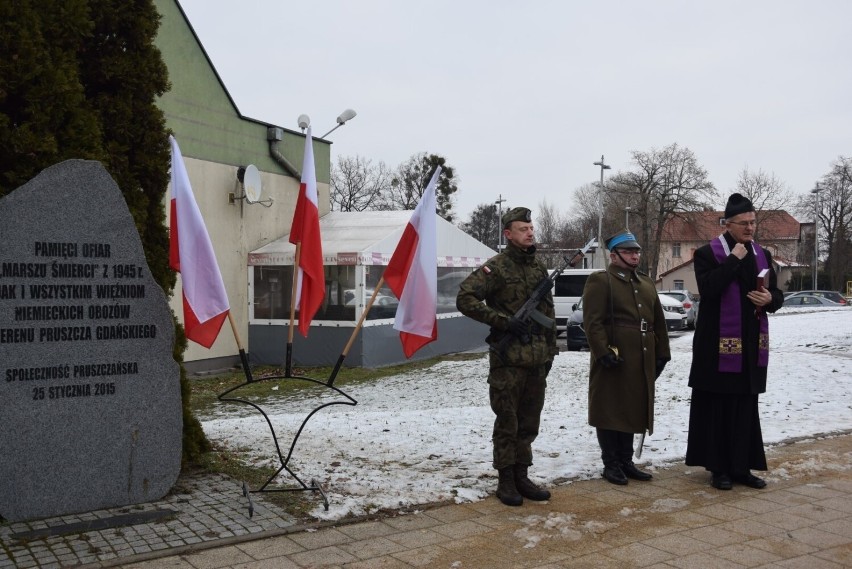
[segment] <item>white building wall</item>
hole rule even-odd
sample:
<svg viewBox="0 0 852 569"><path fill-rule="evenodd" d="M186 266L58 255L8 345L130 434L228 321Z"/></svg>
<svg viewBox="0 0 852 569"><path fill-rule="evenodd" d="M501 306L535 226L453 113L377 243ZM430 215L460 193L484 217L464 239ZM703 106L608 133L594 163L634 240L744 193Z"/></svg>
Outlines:
<svg viewBox="0 0 852 569"><path fill-rule="evenodd" d="M249 252L289 233L299 189L300 181L288 176L261 172L262 188L262 200L272 199L271 205L266 207L260 203L250 204L241 199L229 204L229 194L242 195L242 186L238 180L236 167L184 157L193 192L211 239L229 299L232 317L243 347L248 348L248 283L247 260ZM186 362L238 356L238 348L230 324L226 321L216 341L209 350L190 341L184 356ZM169 305L183 323L182 291L180 274ZM318 198L321 217L330 210L329 184L318 183ZM166 213L170 216L171 187L166 197Z"/></svg>

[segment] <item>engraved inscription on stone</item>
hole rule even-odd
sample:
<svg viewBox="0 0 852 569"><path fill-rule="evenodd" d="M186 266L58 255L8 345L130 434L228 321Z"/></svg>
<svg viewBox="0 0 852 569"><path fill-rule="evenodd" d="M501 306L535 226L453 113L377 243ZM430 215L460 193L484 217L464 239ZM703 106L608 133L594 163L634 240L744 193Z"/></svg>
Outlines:
<svg viewBox="0 0 852 569"><path fill-rule="evenodd" d="M99 162L71 160L50 167L0 201L0 360L0 516L12 522L151 501L166 495L180 471L182 423L178 366L172 355L174 338L172 318L164 292L152 278L135 225L120 189Z"/></svg>

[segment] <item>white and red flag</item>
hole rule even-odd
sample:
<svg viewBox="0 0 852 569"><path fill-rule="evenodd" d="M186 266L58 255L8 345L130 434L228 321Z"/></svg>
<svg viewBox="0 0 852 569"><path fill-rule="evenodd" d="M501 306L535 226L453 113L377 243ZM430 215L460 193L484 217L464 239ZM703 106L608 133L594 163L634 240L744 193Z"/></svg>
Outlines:
<svg viewBox="0 0 852 569"><path fill-rule="evenodd" d="M171 153L171 185L172 195L170 207L170 239L169 266L181 274L185 332L188 339L208 348L214 343L229 312L229 301L211 242L193 193L183 159L177 141L170 135Z"/></svg>
<svg viewBox="0 0 852 569"><path fill-rule="evenodd" d="M423 346L437 339L437 239L436 216L436 186L441 170L440 165L434 173L402 236L384 273L384 280L399 300L393 329L399 330L404 353L408 359Z"/></svg>
<svg viewBox="0 0 852 569"><path fill-rule="evenodd" d="M299 312L299 331L306 338L312 319L323 302L325 294L325 284L318 207L318 195L312 141L311 128L307 127L300 189L288 242L297 245L301 244L298 267L294 267L297 279L295 305Z"/></svg>

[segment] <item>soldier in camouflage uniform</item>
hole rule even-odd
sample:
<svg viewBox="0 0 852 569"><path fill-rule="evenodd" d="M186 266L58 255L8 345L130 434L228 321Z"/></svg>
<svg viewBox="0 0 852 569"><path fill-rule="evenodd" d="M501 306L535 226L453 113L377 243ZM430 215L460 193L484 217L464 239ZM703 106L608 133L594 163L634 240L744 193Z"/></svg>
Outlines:
<svg viewBox="0 0 852 569"><path fill-rule="evenodd" d="M547 269L535 256L533 228L530 209L519 207L507 211L502 217L503 231L508 243L504 251L488 260L461 283L456 306L466 316L491 326L487 341L493 346L507 334L515 336L503 353L490 350L489 394L491 406L496 416L493 431L493 465L499 474L497 496L505 505L520 506L524 497L533 500L548 500L551 494L532 483L528 477L528 468L532 463L532 443L538 434L541 410L544 402L547 375L557 352L555 323L549 330L534 322L525 323L513 316L529 297L539 282L547 276ZM551 320L555 315L552 297L549 292L537 309ZM529 342L522 342L521 337L527 337Z"/></svg>

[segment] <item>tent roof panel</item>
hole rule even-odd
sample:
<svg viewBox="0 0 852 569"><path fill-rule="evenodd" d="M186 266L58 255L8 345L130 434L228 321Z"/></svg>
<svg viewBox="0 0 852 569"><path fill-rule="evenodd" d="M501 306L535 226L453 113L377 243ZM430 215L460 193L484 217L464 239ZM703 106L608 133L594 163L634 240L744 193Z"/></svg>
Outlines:
<svg viewBox="0 0 852 569"><path fill-rule="evenodd" d="M331 212L320 219L324 265L386 265L398 243L404 229L408 223L413 211L371 212ZM437 228L438 266L477 266L497 253L436 214ZM290 265L294 263L295 246L289 242L288 234L251 252L248 261L248 265Z"/></svg>

